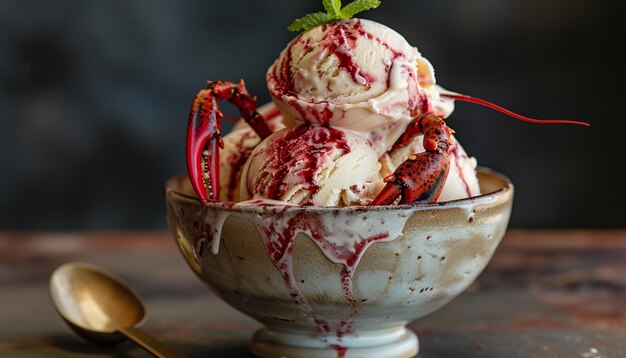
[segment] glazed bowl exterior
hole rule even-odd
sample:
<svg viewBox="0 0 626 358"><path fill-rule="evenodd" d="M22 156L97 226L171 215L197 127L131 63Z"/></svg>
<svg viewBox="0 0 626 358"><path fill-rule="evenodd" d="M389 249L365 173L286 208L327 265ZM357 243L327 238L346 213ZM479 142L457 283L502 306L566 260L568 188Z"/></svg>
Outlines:
<svg viewBox="0 0 626 358"><path fill-rule="evenodd" d="M417 353L417 338L404 328L407 323L437 310L458 295L472 283L487 264L505 233L512 207L513 185L506 177L487 169L479 169L479 180L483 196L435 204L404 206L357 207L310 207L262 205L202 204L195 196L186 176L173 177L166 185L166 202L169 227L184 258L195 274L229 305L265 324L267 328L255 335L252 350L254 354L262 357L274 355L323 357L341 353L347 356L411 356ZM336 235L328 241L315 230L316 225L345 236L366 231L371 234L365 244L350 246L347 255L341 256ZM284 231L296 218L304 218L307 224L298 226L301 230ZM388 350L403 344L407 346L395 352ZM285 234L293 234L291 241Z"/></svg>

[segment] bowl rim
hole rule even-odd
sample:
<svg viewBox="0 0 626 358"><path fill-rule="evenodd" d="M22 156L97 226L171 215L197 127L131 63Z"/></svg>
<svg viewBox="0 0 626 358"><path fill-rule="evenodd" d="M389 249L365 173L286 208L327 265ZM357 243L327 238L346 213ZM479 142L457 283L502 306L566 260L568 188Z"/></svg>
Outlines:
<svg viewBox="0 0 626 358"><path fill-rule="evenodd" d="M471 206L472 205L487 204L493 203L509 194L513 192L514 186L511 180L506 176L496 171L486 167L479 166L476 173L494 177L504 182L504 185L498 190L491 192L468 198L454 200L434 203L422 203L398 205L364 206L301 206L278 202L274 203L263 202L262 204L244 204L226 201L214 201L206 203L202 203L196 196L191 196L174 189L176 183L187 176L187 174L180 174L172 177L165 182L165 194L167 201L183 202L207 208L213 208L228 211L255 213L259 213L271 211L290 212L294 213L302 211L326 213L333 212L342 213L349 212L410 210L420 211L439 210Z"/></svg>

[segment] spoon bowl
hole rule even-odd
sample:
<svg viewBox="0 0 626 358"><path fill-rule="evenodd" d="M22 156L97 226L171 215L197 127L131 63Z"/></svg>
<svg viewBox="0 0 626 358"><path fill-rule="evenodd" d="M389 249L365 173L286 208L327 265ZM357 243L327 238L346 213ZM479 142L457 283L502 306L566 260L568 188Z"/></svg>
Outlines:
<svg viewBox="0 0 626 358"><path fill-rule="evenodd" d="M56 269L50 278L50 292L52 301L59 314L74 331L90 342L102 345L112 345L129 338L149 352L158 357L178 357L182 355L172 351L156 340L138 329L147 319L146 308L140 296L121 279L115 275L99 267L84 263L67 263Z"/></svg>
<svg viewBox="0 0 626 358"><path fill-rule="evenodd" d="M72 329L80 335L90 341L101 344L114 344L122 341L126 338L118 332L119 328L140 326L146 321L146 311L145 306L136 292L125 284L120 278L95 266L83 263L69 263L61 266L53 273L50 283L50 291L52 300L59 313Z"/></svg>

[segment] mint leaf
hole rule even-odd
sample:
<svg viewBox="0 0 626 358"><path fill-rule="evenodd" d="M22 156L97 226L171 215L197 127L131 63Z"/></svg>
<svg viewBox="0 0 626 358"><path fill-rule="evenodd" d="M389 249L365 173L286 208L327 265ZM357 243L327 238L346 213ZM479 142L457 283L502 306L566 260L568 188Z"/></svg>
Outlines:
<svg viewBox="0 0 626 358"><path fill-rule="evenodd" d="M323 0L323 5L328 15L334 19L337 19L341 17L341 0Z"/></svg>
<svg viewBox="0 0 626 358"><path fill-rule="evenodd" d="M308 14L303 17L296 19L288 28L289 31L301 31L306 30L331 21L334 20L326 13L321 12L312 13Z"/></svg>
<svg viewBox="0 0 626 358"><path fill-rule="evenodd" d="M349 4L342 8L341 7L341 0L322 0L323 6L326 12L327 13L318 12L305 15L305 16L295 20L288 28L289 31L300 31L307 30L313 27L317 26L336 20L344 20L352 18L355 15L360 12L378 7L382 0L354 0Z"/></svg>
<svg viewBox="0 0 626 358"><path fill-rule="evenodd" d="M380 0L356 0L351 3L345 6L342 10L342 19L347 19L351 18L355 15L360 12L378 7L381 3Z"/></svg>

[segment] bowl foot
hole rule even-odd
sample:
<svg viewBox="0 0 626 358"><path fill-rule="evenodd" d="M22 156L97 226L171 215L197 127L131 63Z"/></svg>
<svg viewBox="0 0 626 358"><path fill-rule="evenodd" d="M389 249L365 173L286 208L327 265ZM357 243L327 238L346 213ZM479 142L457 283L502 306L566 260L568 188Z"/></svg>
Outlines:
<svg viewBox="0 0 626 358"><path fill-rule="evenodd" d="M252 340L251 352L255 357L264 358L336 358L340 357L349 358L407 358L416 356L419 350L418 338L415 333L403 327L381 330L360 332L354 335L347 335L339 339L334 336L317 336L306 332L288 331L265 328L256 332Z"/></svg>

